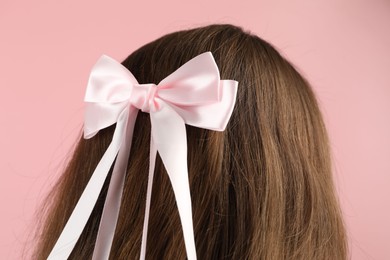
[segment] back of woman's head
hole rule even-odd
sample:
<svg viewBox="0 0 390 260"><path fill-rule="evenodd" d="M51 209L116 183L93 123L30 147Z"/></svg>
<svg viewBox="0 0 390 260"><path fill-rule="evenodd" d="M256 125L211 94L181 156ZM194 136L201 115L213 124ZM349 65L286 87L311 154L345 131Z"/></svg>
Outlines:
<svg viewBox="0 0 390 260"><path fill-rule="evenodd" d="M188 163L196 248L199 259L345 259L347 254L345 231L333 185L328 137L315 96L308 82L267 42L232 25L212 25L204 27L171 33L152 42L135 51L121 63L133 73L139 83L157 83L186 62L201 53L211 51L219 68L221 79L233 79L239 82L236 103L230 120L224 132L217 132L187 125ZM36 250L36 259L46 258L63 228L93 171L110 142L115 126L111 126L101 131L94 137L87 140L80 138L74 154L62 176L48 197L39 243ZM140 111L136 121L121 207L111 252L110 259L139 259L145 205L148 174L150 131L149 114ZM157 157L153 186L146 255L147 259L185 259L186 255L179 216L170 182L160 158ZM72 254L72 259L89 259L92 255L109 179L108 177L92 214Z"/></svg>

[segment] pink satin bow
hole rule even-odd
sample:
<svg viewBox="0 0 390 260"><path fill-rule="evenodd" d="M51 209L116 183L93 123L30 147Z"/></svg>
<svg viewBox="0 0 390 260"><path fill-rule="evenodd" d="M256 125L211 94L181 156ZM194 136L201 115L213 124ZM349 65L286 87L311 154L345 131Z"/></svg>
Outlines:
<svg viewBox="0 0 390 260"><path fill-rule="evenodd" d="M219 71L211 52L205 52L192 59L161 81L158 85L152 84L139 84L130 71L121 64L106 55L102 55L92 69L88 83L85 98L86 106L84 130L84 138L91 138L100 130L116 123L116 127L111 143L97 166L54 247L47 259L67 259L71 253L90 216L113 161L117 157L111 178L93 255L93 259L108 259L114 234L118 216L135 121L139 110L150 113L151 125L150 160L145 214L140 259L144 259L145 255L151 194L156 155L158 151L169 176L175 196L183 230L185 244L188 260L196 259L196 252L193 228L191 200L188 180L186 131L185 124L212 130L221 131L225 129L233 110L235 102L238 82L233 80L220 80Z"/></svg>

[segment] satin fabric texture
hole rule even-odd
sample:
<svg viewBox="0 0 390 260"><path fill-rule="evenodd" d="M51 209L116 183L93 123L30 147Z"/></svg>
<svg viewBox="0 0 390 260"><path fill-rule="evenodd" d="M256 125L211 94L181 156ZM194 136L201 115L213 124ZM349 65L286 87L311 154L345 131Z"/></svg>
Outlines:
<svg viewBox="0 0 390 260"><path fill-rule="evenodd" d="M201 128L217 131L224 131L231 116L235 104L238 84L236 80L221 80L218 68L211 52L205 52L193 58L157 84L140 84L129 70L120 63L105 54L101 56L91 70L85 96L84 139L93 138L100 130L115 124L115 130L111 142L93 173L78 202L50 254L48 259L67 259L71 253L85 226L95 205L111 166L116 158L101 219L93 255L93 260L104 260L109 258L118 217L126 172L131 146L135 121L139 110L149 113L151 122L150 160L145 212L140 259L145 259L149 215L154 169L157 152L159 153L172 185L182 226L187 258L191 260L197 259L193 227L191 199L188 177L187 156L187 141L185 124Z"/></svg>

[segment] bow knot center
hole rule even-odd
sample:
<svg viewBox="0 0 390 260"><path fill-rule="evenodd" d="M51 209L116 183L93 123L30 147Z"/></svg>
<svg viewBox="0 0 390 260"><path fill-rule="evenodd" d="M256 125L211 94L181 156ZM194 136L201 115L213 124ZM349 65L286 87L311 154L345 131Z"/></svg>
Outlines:
<svg viewBox="0 0 390 260"><path fill-rule="evenodd" d="M138 108L139 109L144 112L150 113L150 111L155 111L157 108L157 104L155 100L157 89L158 89L156 84L151 83L149 84L144 84L134 85L134 87L131 96L131 104Z"/></svg>

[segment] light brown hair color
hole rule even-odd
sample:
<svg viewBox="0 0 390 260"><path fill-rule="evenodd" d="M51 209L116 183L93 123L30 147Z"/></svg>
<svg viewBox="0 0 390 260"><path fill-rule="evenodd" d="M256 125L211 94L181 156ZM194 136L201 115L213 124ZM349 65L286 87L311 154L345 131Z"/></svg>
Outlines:
<svg viewBox="0 0 390 260"><path fill-rule="evenodd" d="M140 83L157 83L193 57L207 51L211 51L220 70L221 79L233 79L239 81L236 105L225 132L218 132L187 126L189 179L192 201L195 237L198 259L347 259L346 233L332 178L332 168L328 135L315 95L309 84L285 58L271 45L257 36L231 25L212 25L178 32L166 35L138 49L121 62L129 69ZM115 125L101 131L92 139L84 140L81 136L67 167L48 197L43 211L45 216L40 226L34 259L45 259L54 245L98 162L111 140ZM149 114L140 111L136 122L118 223L111 252L110 259L139 259L147 186L150 134L150 123ZM172 189L161 159L157 157L152 196L146 259L185 259L186 255L179 217ZM92 214L69 259L91 259L109 179L108 177Z"/></svg>

